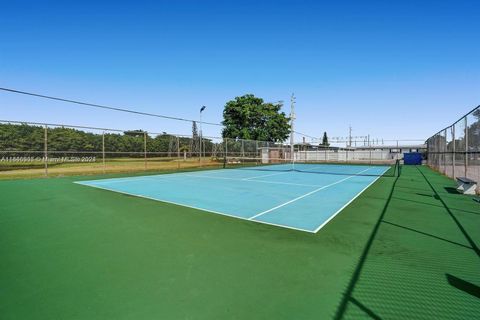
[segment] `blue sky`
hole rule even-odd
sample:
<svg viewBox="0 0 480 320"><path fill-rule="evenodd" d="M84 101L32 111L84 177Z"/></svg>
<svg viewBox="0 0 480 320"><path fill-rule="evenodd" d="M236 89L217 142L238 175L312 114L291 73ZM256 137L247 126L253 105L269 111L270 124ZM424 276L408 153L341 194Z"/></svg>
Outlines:
<svg viewBox="0 0 480 320"><path fill-rule="evenodd" d="M198 107L205 105L204 121L221 122L224 103L236 96L252 93L269 101L288 100L293 91L297 97L297 130L315 136L327 131L330 136L346 136L350 124L354 134L390 139L405 138L426 138L455 120L480 103L480 2L476 1L258 1L75 1L4 1L0 13L0 86L186 118L198 118ZM190 133L190 124L102 111L18 96L0 92L0 119L35 121L182 133ZM204 126L205 135L219 135L219 128Z"/></svg>

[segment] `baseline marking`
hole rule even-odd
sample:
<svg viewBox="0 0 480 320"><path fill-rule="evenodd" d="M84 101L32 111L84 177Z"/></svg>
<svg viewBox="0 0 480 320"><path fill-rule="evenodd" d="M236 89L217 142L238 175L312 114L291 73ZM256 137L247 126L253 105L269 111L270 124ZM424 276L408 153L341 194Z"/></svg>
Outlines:
<svg viewBox="0 0 480 320"><path fill-rule="evenodd" d="M87 187L95 188L126 195L133 196L146 199L175 205L189 208L193 209L221 215L246 221L250 221L250 219L235 215L236 214L230 214L203 208L179 203L147 196L140 195L123 191L92 185L85 184L80 181L73 182L73 183ZM252 222L264 224L279 227L300 231L311 233L316 233L311 230L294 227L288 225L278 224L267 222L254 220L256 221L252 221Z"/></svg>

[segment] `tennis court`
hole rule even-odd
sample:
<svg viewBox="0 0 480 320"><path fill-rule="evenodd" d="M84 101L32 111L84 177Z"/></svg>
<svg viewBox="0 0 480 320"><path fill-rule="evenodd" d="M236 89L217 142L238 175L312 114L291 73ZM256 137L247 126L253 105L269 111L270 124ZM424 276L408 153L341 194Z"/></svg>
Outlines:
<svg viewBox="0 0 480 320"><path fill-rule="evenodd" d="M471 197L451 192L456 182L424 166L404 166L399 177L378 179L319 232L315 234L235 219L190 208L88 187L74 182L79 180L112 181L107 175L88 177L68 177L53 179L20 179L0 182L2 205L0 212L0 251L4 252L0 265L2 287L0 310L3 319L154 319L160 316L166 319L421 319L477 319L480 302L478 293L480 224L478 205ZM327 174L308 174L301 172L288 172L254 180L279 181L283 179L326 179ZM186 173L190 175L224 175L237 179L255 172L234 169ZM188 189L193 195L204 191L197 183L208 180L210 188L217 183L226 186L220 179L188 177L194 184ZM172 182L150 175L156 184L173 187ZM224 191L207 197L223 202L228 192ZM165 179L182 181L179 174L165 174ZM116 181L134 181L135 177L117 176ZM240 182L232 179L239 200ZM339 184L347 187L347 181L365 179L357 176ZM333 180L349 177L331 174Z"/></svg>
<svg viewBox="0 0 480 320"><path fill-rule="evenodd" d="M265 224L316 233L342 210L346 206L381 176L395 170L395 166L377 165L344 165L318 164L288 164L284 163L265 166L247 167L236 169L226 169L120 178L83 181L77 183L88 186L193 208L214 213Z"/></svg>

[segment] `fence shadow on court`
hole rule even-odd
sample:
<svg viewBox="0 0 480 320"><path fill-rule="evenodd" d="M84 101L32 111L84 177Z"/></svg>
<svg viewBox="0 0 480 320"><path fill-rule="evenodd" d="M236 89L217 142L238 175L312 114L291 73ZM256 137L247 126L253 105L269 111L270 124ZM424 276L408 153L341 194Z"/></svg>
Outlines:
<svg viewBox="0 0 480 320"><path fill-rule="evenodd" d="M438 191L445 186L438 182L432 183L422 167L410 167L405 179L397 177L391 186L382 210L354 270L335 315L334 319L354 319L367 316L374 319L391 318L407 318L411 319L453 314L460 317L473 318L478 309L480 294L480 278L477 271L480 264L480 250L464 221L455 215L472 212L470 208L456 209L464 203L449 203L450 196L463 201L462 196ZM411 191L401 186L407 183L415 184ZM476 216L466 215L462 218L477 219L475 223L480 223Z"/></svg>

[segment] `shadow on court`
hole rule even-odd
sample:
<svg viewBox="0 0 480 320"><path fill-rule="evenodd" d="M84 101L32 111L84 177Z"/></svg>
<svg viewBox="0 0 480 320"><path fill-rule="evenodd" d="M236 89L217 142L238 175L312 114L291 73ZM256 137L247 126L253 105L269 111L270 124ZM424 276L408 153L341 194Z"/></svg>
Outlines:
<svg viewBox="0 0 480 320"><path fill-rule="evenodd" d="M438 174L424 167L405 167L401 177L397 177L393 183L383 185L390 188L388 195L384 198L385 204L358 261L335 315L334 319L356 319L365 317L375 319L398 319L447 318L472 319L476 317L480 308L480 251L477 244L480 240L480 218L475 214L479 207L468 197L452 192L454 181Z"/></svg>

